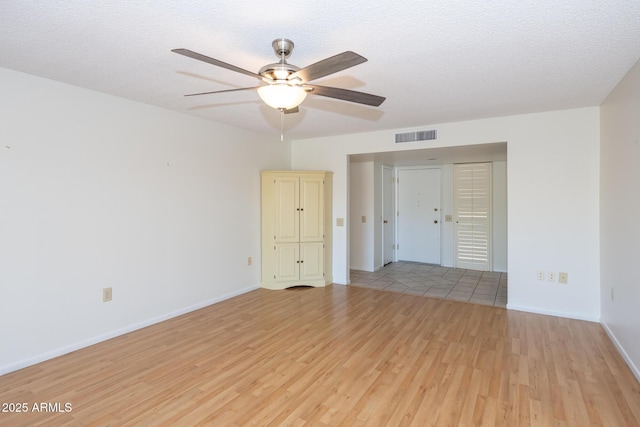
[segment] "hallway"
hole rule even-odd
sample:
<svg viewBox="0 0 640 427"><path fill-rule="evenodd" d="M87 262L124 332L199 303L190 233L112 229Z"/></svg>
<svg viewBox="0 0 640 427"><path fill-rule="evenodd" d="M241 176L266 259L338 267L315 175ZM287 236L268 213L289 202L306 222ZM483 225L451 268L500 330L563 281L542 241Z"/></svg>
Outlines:
<svg viewBox="0 0 640 427"><path fill-rule="evenodd" d="M350 270L351 286L355 286L428 297L468 302L499 307L506 307L507 301L507 285L508 277L507 273L481 271L450 268L434 265L403 261L389 264L373 273L364 271Z"/></svg>

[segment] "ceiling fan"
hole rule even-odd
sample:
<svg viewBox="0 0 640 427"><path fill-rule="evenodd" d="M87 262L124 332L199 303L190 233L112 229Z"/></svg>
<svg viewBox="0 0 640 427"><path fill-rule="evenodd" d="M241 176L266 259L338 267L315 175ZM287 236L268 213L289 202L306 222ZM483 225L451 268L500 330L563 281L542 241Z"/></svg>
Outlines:
<svg viewBox="0 0 640 427"><path fill-rule="evenodd" d="M293 49L294 44L291 40L284 38L273 40L272 46L276 55L280 58L279 62L266 65L256 73L232 65L187 49L173 49L172 52L250 76L259 79L263 84L259 86L189 94L184 96L194 96L237 91L256 90L263 101L268 105L285 113L293 113L298 112L298 107L304 100L308 93L376 107L380 105L386 98L361 92L334 87L315 85L308 82L349 68L367 61L367 59L351 51L344 52L317 62L302 69L286 62Z"/></svg>

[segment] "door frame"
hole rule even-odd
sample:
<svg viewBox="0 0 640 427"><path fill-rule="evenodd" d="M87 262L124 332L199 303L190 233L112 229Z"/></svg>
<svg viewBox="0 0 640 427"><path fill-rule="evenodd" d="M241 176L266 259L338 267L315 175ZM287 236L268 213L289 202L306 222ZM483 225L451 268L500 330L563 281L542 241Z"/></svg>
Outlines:
<svg viewBox="0 0 640 427"><path fill-rule="evenodd" d="M382 184L381 189L382 193L381 197L382 207L382 217L380 222L381 232L381 236L382 266L386 265L388 258L386 257L388 249L386 246L389 242L385 241L385 230L384 221L387 220L391 231L391 254L389 263L397 262L396 241L397 234L396 225L397 198L396 183L396 168L391 166L381 165L382 171ZM389 171L391 180L391 193L390 198L387 202L385 191L385 171ZM385 212L388 208L390 214L387 219ZM387 203L391 203L388 207Z"/></svg>

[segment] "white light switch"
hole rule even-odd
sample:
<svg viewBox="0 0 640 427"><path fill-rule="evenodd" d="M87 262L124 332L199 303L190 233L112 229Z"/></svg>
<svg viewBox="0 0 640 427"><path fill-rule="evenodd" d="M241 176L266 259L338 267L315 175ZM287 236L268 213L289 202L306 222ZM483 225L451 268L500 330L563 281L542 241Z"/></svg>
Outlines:
<svg viewBox="0 0 640 427"><path fill-rule="evenodd" d="M340 227L344 226L344 218L336 218L336 226Z"/></svg>
<svg viewBox="0 0 640 427"><path fill-rule="evenodd" d="M364 223L366 223L366 217L364 214L361 218L361 222Z"/></svg>

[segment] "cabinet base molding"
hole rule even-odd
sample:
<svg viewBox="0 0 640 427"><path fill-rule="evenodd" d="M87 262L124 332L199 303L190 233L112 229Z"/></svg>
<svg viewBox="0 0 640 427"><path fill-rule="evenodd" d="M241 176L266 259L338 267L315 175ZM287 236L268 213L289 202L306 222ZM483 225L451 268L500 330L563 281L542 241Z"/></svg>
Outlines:
<svg viewBox="0 0 640 427"><path fill-rule="evenodd" d="M322 281L298 281L296 282L264 282L261 284L262 288L273 290L281 290L293 287L301 286L324 287L329 284Z"/></svg>

